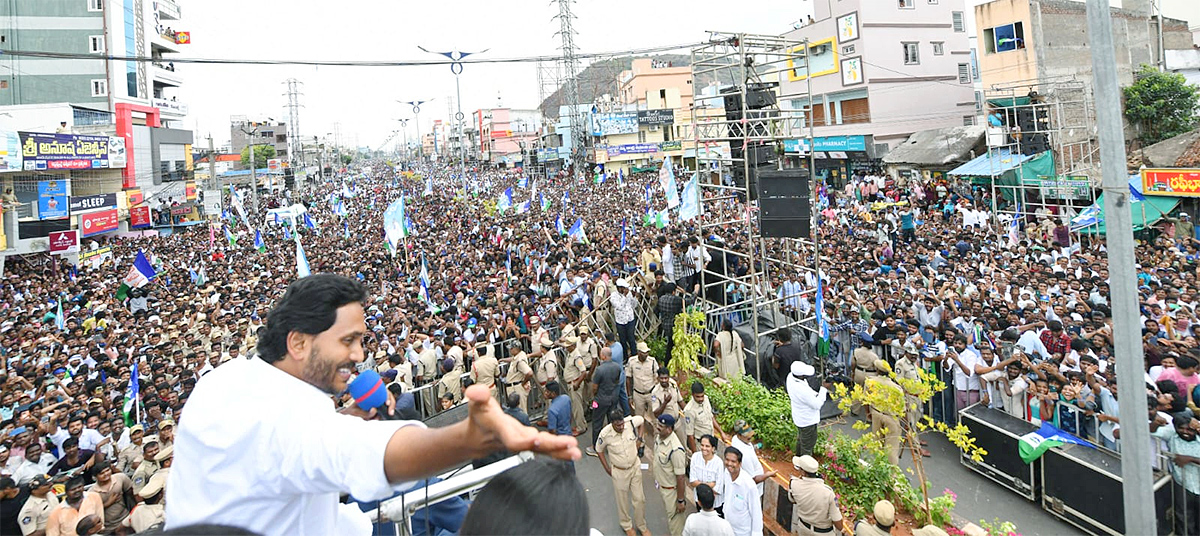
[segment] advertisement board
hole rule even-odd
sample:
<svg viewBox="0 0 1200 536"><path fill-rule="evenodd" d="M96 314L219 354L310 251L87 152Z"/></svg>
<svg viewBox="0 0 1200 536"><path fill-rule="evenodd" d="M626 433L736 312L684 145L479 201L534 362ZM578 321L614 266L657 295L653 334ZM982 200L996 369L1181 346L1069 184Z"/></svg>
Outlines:
<svg viewBox="0 0 1200 536"><path fill-rule="evenodd" d="M145 228L151 226L151 214L149 206L137 206L129 209L129 216L130 228L134 229Z"/></svg>
<svg viewBox="0 0 1200 536"><path fill-rule="evenodd" d="M105 136L97 136L20 132L23 166L25 171L87 169L105 169L115 167L125 167L113 165L113 155L118 162L125 160L125 150L123 142L119 148L112 148L110 143L112 138ZM120 153L116 155L111 154L114 149L119 149Z"/></svg>
<svg viewBox="0 0 1200 536"><path fill-rule="evenodd" d="M98 194L83 196L72 196L70 199L70 209L71 213L76 213L94 210L112 208L117 208L117 193L108 193L106 194Z"/></svg>
<svg viewBox="0 0 1200 536"><path fill-rule="evenodd" d="M79 215L79 228L83 237L87 237L106 232L115 230L119 227L118 212L115 208L113 209L93 212Z"/></svg>
<svg viewBox="0 0 1200 536"><path fill-rule="evenodd" d="M674 123L674 114L673 110L667 109L665 110L647 110L637 111L639 125L658 125Z"/></svg>
<svg viewBox="0 0 1200 536"><path fill-rule="evenodd" d="M597 113L590 115L592 135L601 136L620 134L629 134L638 132L638 112L632 111L630 112Z"/></svg>
<svg viewBox="0 0 1200 536"><path fill-rule="evenodd" d="M79 261L81 265L94 269L98 269L106 262L112 261L114 257L111 245L80 253L79 257Z"/></svg>
<svg viewBox="0 0 1200 536"><path fill-rule="evenodd" d="M1042 196L1045 198L1065 200L1089 200L1091 196L1091 182L1087 176L1039 176L1036 180Z"/></svg>
<svg viewBox="0 0 1200 536"><path fill-rule="evenodd" d="M185 203L171 207L171 216L181 216L191 214L195 206L191 203Z"/></svg>
<svg viewBox="0 0 1200 536"><path fill-rule="evenodd" d="M1200 169L1145 169L1141 171L1143 194L1149 196L1200 197Z"/></svg>
<svg viewBox="0 0 1200 536"><path fill-rule="evenodd" d="M49 233L49 253L56 254L74 253L79 251L79 230L67 230L65 231L53 231Z"/></svg>
<svg viewBox="0 0 1200 536"><path fill-rule="evenodd" d="M282 171L282 159L269 159L267 162L267 170L275 172Z"/></svg>
<svg viewBox="0 0 1200 536"><path fill-rule="evenodd" d="M56 180L54 181L39 181L38 186L38 215L40 220L65 218L69 216L68 185L67 181Z"/></svg>
<svg viewBox="0 0 1200 536"><path fill-rule="evenodd" d="M185 183L185 196L186 200L191 201L197 199L197 190L196 183L192 182Z"/></svg>
<svg viewBox="0 0 1200 536"><path fill-rule="evenodd" d="M143 203L144 201L144 195L140 189L131 189L125 191L126 198L128 207L133 207Z"/></svg>

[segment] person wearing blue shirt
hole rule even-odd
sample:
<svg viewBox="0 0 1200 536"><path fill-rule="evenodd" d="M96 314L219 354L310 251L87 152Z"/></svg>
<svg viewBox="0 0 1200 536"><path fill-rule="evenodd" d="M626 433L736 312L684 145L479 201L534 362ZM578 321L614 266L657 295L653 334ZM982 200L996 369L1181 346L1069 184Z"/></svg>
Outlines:
<svg viewBox="0 0 1200 536"><path fill-rule="evenodd" d="M621 367L620 382L621 388L618 389L618 405L627 417L631 412L631 408L628 397L628 393L625 388L626 382L623 347L616 339L615 333L609 332L605 334L606 342L612 351L612 361Z"/></svg>
<svg viewBox="0 0 1200 536"><path fill-rule="evenodd" d="M570 397L564 393L561 385L556 381L548 381L544 387L545 397L550 401L547 411L546 425L549 432L556 435L572 436L571 415L572 411ZM573 462L567 462L573 474L574 468Z"/></svg>

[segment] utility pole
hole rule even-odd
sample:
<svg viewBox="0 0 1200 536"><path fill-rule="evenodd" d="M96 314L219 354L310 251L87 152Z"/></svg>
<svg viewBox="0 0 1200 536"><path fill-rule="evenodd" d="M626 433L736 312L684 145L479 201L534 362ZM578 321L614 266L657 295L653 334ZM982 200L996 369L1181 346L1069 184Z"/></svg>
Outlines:
<svg viewBox="0 0 1200 536"><path fill-rule="evenodd" d="M575 31L573 27L574 16L571 10L572 0L556 0L559 8L558 18L560 23L560 29L558 33L562 41L562 72L567 85L566 92L569 99L570 126L572 143L571 162L576 178L582 176L586 162L586 149L585 145L587 133L584 124L584 112L581 108L579 81L579 66L574 43Z"/></svg>
<svg viewBox="0 0 1200 536"><path fill-rule="evenodd" d="M211 133L208 137L209 163L210 177L210 189L212 189L214 184L219 192L221 188L219 179L216 173L216 168L215 164L217 157L215 150L212 136ZM223 192L217 198L219 202L218 205L223 205Z"/></svg>
<svg viewBox="0 0 1200 536"><path fill-rule="evenodd" d="M303 94L298 89L303 83L294 78L288 78L285 83L288 89L286 94L288 98L288 129L289 161L293 169L298 167L297 164L302 164L302 156L303 148L299 125L299 109L304 106L298 101Z"/></svg>
<svg viewBox="0 0 1200 536"><path fill-rule="evenodd" d="M1137 296L1132 220L1126 156L1109 0L1087 0L1087 18L1094 77L1094 87L1102 174L1102 188L1105 198L1106 240L1113 316L1114 354L1121 357L1115 363L1118 384L1132 393L1121 398L1119 417L1121 421L1121 451L1125 534L1156 534L1156 520L1152 486L1150 440L1146 398L1139 395L1137 387L1144 383L1143 352Z"/></svg>

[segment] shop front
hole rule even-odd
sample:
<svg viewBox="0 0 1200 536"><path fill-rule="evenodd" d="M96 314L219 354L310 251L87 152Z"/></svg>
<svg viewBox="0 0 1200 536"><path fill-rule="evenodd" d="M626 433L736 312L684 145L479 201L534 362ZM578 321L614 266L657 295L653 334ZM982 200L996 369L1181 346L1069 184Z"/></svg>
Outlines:
<svg viewBox="0 0 1200 536"><path fill-rule="evenodd" d="M881 173L882 163L876 154L872 135L867 135L814 137L812 145L815 177L832 187L839 188L844 187L852 177L873 173ZM795 159L794 165L803 165L802 159L809 154L808 139L784 140L784 150L786 158Z"/></svg>

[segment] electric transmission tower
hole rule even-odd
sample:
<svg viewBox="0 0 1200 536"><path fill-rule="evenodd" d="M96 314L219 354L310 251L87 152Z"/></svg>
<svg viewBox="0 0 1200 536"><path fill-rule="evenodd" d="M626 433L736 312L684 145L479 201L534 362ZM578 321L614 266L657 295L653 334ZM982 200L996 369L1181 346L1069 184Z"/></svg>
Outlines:
<svg viewBox="0 0 1200 536"><path fill-rule="evenodd" d="M587 134L584 123L586 119L585 110L580 101L579 66L574 42L575 34L573 27L574 16L571 10L573 0L556 0L560 12L556 17L560 23L559 35L562 41L562 66L561 73L566 83L566 100L569 107L572 149L571 150L571 163L576 176L582 176L586 162L586 138Z"/></svg>
<svg viewBox="0 0 1200 536"><path fill-rule="evenodd" d="M290 163L293 168L302 165L303 151L299 125L299 109L304 106L298 101L303 94L300 91L301 82L294 78L288 78L285 83L287 87L288 106L288 150Z"/></svg>

